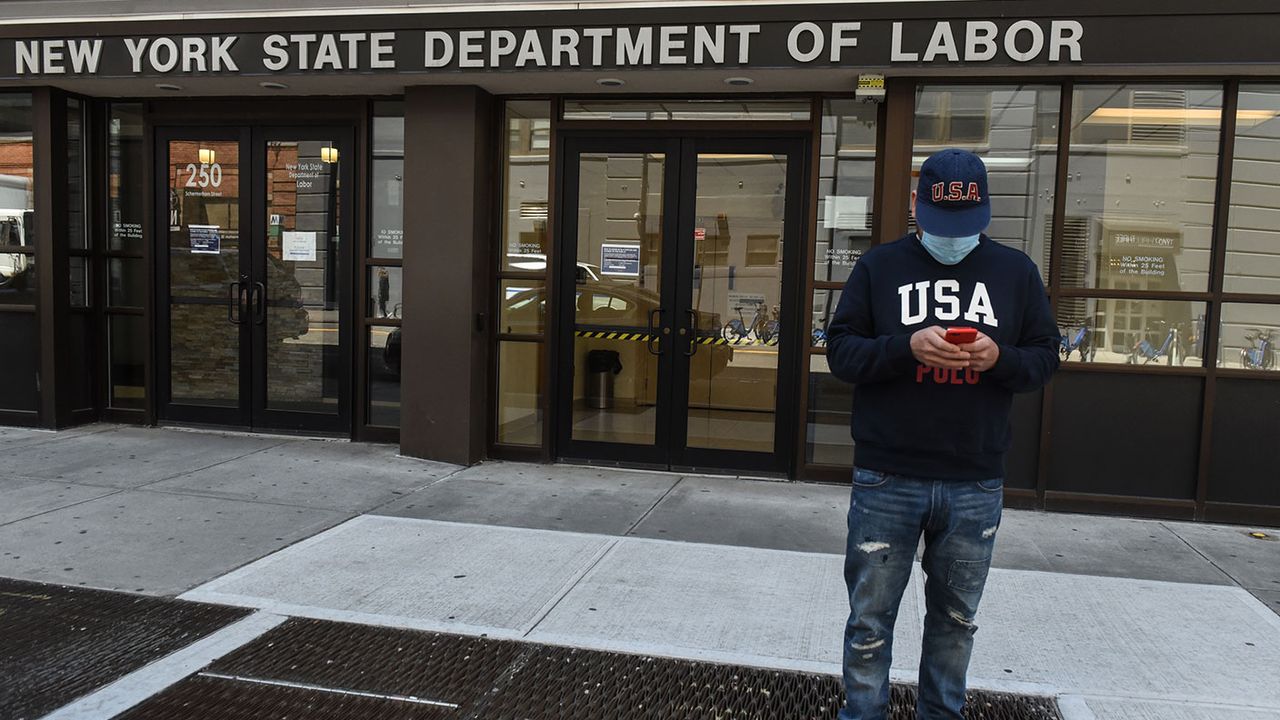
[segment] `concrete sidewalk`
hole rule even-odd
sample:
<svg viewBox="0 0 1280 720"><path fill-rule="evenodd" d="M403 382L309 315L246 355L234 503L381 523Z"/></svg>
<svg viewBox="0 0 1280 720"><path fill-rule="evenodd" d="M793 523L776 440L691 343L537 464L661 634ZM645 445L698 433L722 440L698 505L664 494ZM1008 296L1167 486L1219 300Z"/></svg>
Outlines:
<svg viewBox="0 0 1280 720"><path fill-rule="evenodd" d="M848 488L576 467L490 463L468 469L398 458L392 447L261 436L97 426L69 433L0 430L0 446L8 458L0 483L0 576L168 595L259 608L273 613L516 638L556 644L836 673L846 606L841 571ZM975 687L1055 694L1072 718L1279 718L1280 542L1250 538L1243 528L1006 510L984 606L972 670ZM904 602L895 643L894 678L914 680L923 587L918 566Z"/></svg>

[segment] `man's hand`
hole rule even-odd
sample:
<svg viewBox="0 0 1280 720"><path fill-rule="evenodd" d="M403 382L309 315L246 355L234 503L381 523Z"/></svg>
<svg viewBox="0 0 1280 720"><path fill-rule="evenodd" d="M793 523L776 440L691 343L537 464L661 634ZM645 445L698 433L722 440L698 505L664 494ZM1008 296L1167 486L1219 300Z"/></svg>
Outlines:
<svg viewBox="0 0 1280 720"><path fill-rule="evenodd" d="M940 326L930 326L915 332L910 339L910 347L915 358L924 365L935 368L960 369L972 366L971 353L964 349L977 346L985 339L988 343L995 344L980 333L978 340L963 348L945 341L945 329ZM990 364L994 364L994 354Z"/></svg>
<svg viewBox="0 0 1280 720"><path fill-rule="evenodd" d="M979 332L976 340L972 343L961 345L960 349L970 354L969 367L979 372L984 372L992 368L998 359L1000 353L999 345L988 336Z"/></svg>

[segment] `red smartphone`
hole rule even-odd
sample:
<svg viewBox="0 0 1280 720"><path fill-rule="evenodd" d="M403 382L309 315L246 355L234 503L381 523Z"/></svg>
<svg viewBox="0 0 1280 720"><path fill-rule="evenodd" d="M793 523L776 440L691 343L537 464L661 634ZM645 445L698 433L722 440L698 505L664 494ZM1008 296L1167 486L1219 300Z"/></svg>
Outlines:
<svg viewBox="0 0 1280 720"><path fill-rule="evenodd" d="M978 333L977 328L966 327L951 327L946 329L944 339L949 343L956 345L962 345L972 343L976 341Z"/></svg>

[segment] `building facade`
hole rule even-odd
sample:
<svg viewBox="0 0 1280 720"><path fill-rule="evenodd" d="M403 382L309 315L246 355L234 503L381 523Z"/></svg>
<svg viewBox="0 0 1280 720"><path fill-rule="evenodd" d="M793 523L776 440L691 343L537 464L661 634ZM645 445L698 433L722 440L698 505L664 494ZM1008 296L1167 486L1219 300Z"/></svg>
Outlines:
<svg viewBox="0 0 1280 720"><path fill-rule="evenodd" d="M1217 3L1057 2L537 2L358 4L308 0L266 11L236 0L138 3L107 17L95 2L6 2L0 25L0 354L0 422L56 428L94 421L196 425L398 442L406 455L468 464L486 458L595 462L845 483L855 451L847 431L853 389L830 376L825 359L825 325L860 254L911 229L907 202L921 161L936 149L961 146L982 155L991 177L994 240L1024 250L1040 267L1062 335L1063 369L1048 388L1016 399L1006 488L1010 505L1233 522L1280 522L1280 133L1280 9L1258 0Z"/></svg>

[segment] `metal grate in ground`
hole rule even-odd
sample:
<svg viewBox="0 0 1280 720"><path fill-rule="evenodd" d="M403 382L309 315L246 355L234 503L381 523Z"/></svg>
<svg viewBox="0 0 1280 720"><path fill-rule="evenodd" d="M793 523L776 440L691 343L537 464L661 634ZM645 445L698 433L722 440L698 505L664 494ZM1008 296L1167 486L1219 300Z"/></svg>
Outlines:
<svg viewBox="0 0 1280 720"><path fill-rule="evenodd" d="M319 691L310 688L260 684L196 675L117 718L121 720L276 720L448 720L459 717L455 709L428 704L349 693Z"/></svg>
<svg viewBox="0 0 1280 720"><path fill-rule="evenodd" d="M19 720L39 717L86 693L111 682L248 614L246 610L122 593L52 585L0 578L0 691L0 716Z"/></svg>
<svg viewBox="0 0 1280 720"><path fill-rule="evenodd" d="M508 681L482 709L486 718L525 718L532 720L547 718L716 718L721 720L761 718L785 718L789 720L813 720L836 717L842 699L839 680L833 677L555 647L533 646L521 665L513 670Z"/></svg>
<svg viewBox="0 0 1280 720"><path fill-rule="evenodd" d="M272 720L341 718L355 720L382 718L484 720L835 720L841 699L840 680L835 677L357 625L294 619L122 716L120 720L221 720L238 717ZM972 692L966 717L972 720L1061 720L1054 702L1046 698ZM914 718L914 688L894 686L891 719Z"/></svg>
<svg viewBox="0 0 1280 720"><path fill-rule="evenodd" d="M487 691L530 645L510 641L304 619L292 619L211 665L207 670L214 673L304 683L392 695L442 699L454 705L469 705Z"/></svg>

